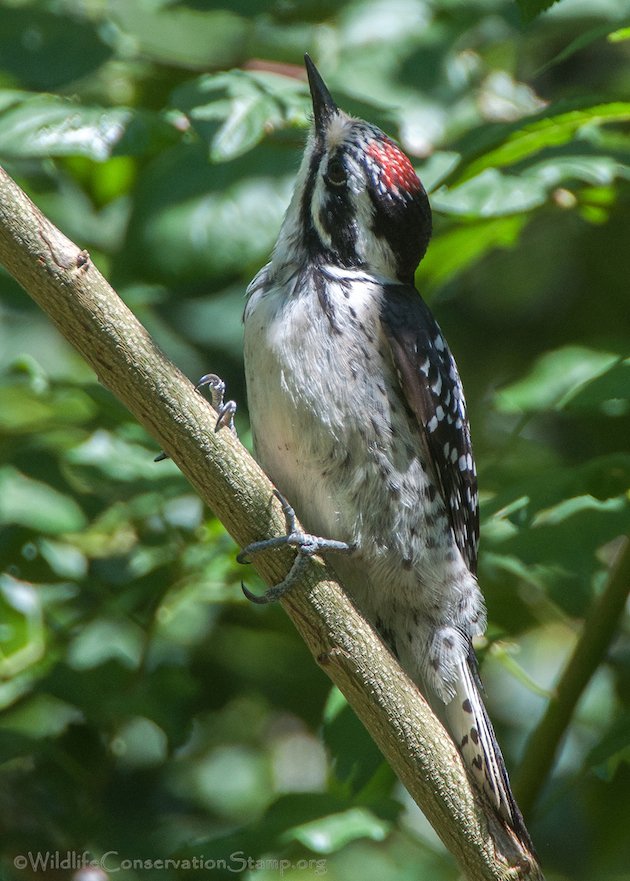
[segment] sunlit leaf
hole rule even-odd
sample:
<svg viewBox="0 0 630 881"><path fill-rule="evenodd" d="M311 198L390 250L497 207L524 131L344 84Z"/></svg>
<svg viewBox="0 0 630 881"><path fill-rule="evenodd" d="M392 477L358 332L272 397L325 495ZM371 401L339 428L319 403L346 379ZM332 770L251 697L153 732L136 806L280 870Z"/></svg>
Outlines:
<svg viewBox="0 0 630 881"><path fill-rule="evenodd" d="M499 217L529 211L545 202L547 196L546 189L541 182L521 176L504 175L494 168L488 168L476 176L449 190L440 189L432 195L431 200L434 209L449 214L477 217Z"/></svg>
<svg viewBox="0 0 630 881"><path fill-rule="evenodd" d="M554 156L528 167L523 176L527 179L536 179L550 189L570 181L584 182L596 186L613 183L616 178L630 179L630 164L623 163L611 157L600 155L581 155L574 153L567 156Z"/></svg>
<svg viewBox="0 0 630 881"><path fill-rule="evenodd" d="M584 512L592 512L615 513L622 512L628 506L624 498L600 500L587 495L566 499L553 507L539 512L534 519L532 524L534 528L542 526L552 526L562 523L566 520Z"/></svg>
<svg viewBox="0 0 630 881"><path fill-rule="evenodd" d="M81 579L87 574L88 564L85 555L78 549L70 544L49 539L42 539L38 546L40 552L55 574L63 578L76 579Z"/></svg>
<svg viewBox="0 0 630 881"><path fill-rule="evenodd" d="M602 411L608 415L615 416L623 415L628 412L630 397L630 358L614 363L606 370L593 378L590 382L580 387L572 396L566 405L568 409L596 409Z"/></svg>
<svg viewBox="0 0 630 881"><path fill-rule="evenodd" d="M342 813L329 816L293 828L287 831L286 838L295 840L300 842L316 853L333 853L352 841L362 838L368 838L375 841L381 841L385 839L390 829L389 825L376 817L370 812L363 808L353 808Z"/></svg>
<svg viewBox="0 0 630 881"><path fill-rule="evenodd" d="M86 518L76 501L69 495L65 495L45 483L29 478L10 466L0 467L0 525L19 524L47 534L57 534L79 530L86 524Z"/></svg>
<svg viewBox="0 0 630 881"><path fill-rule="evenodd" d="M576 346L567 346L545 354L538 359L527 376L499 392L496 397L496 407L507 414L525 411L536 411L562 408L576 395L583 386L604 373L618 361L617 355Z"/></svg>
<svg viewBox="0 0 630 881"><path fill-rule="evenodd" d="M417 285L423 293L426 289L427 280L431 288L441 286L495 249L515 247L528 217L524 215L483 219L465 223L461 222L451 226L433 241L417 272Z"/></svg>
<svg viewBox="0 0 630 881"><path fill-rule="evenodd" d="M34 739L38 739L50 737L58 737L64 733L70 725L83 721L83 715L79 709L49 694L43 694L35 695L11 710L4 713L1 724L3 728L20 733Z"/></svg>
<svg viewBox="0 0 630 881"><path fill-rule="evenodd" d="M248 164L246 156L228 162L210 166L204 149L177 148L164 154L142 180L137 197L132 231L128 240L129 265L142 265L142 257L146 254L151 262L148 271L162 282L169 279L202 280L210 276L218 280L242 275L246 268L260 265L268 256L274 244L289 198L291 180L283 157L269 148L267 141L258 147L255 168Z"/></svg>
<svg viewBox="0 0 630 881"><path fill-rule="evenodd" d="M32 585L0 573L0 675L7 677L14 676L40 659L44 651L44 629L40 598Z"/></svg>
<svg viewBox="0 0 630 881"><path fill-rule="evenodd" d="M112 17L120 31L120 41L127 50L163 63L190 69L219 68L235 64L244 50L251 26L247 19L235 14L228 9L191 9L181 5L132 3L127 0L111 0L110 4Z"/></svg>
<svg viewBox="0 0 630 881"><path fill-rule="evenodd" d="M111 659L119 661L122 665L131 669L136 669L140 661L144 642L143 634L140 628L126 620L110 620L104 618L95 620L81 630L71 642L68 652L68 664L78 670L91 669Z"/></svg>
<svg viewBox="0 0 630 881"><path fill-rule="evenodd" d="M308 103L306 85L298 79L264 72L244 72L236 70L211 76L207 75L176 90L172 99L175 106L187 114L193 126L210 144L210 158L214 161L226 161L247 152L273 130L305 122Z"/></svg>
<svg viewBox="0 0 630 881"><path fill-rule="evenodd" d="M81 424L96 414L96 405L80 388L57 389L52 392L41 393L20 383L0 385L0 428L5 432L26 433L65 424Z"/></svg>
<svg viewBox="0 0 630 881"><path fill-rule="evenodd" d="M608 37L609 41L613 43L626 41L626 40L630 39L630 27L623 27L617 29L610 33Z"/></svg>
<svg viewBox="0 0 630 881"><path fill-rule="evenodd" d="M597 126L609 123L622 123L630 121L630 103L614 102L607 104L598 104L558 113L558 107L551 107L532 121L525 120L508 126L497 126L485 132L485 143L465 156L461 164L448 178L448 184L461 183L480 174L487 169L509 167L550 147L558 147L568 143L580 129L586 126Z"/></svg>
<svg viewBox="0 0 630 881"><path fill-rule="evenodd" d="M151 720L143 717L137 716L127 720L117 729L110 743L110 748L116 757L120 765L124 767L148 767L162 764L167 757L167 739L162 729Z"/></svg>
<svg viewBox="0 0 630 881"><path fill-rule="evenodd" d="M150 450L145 447L127 440L101 429L96 431L83 443L74 447L68 454L68 461L77 466L96 468L109 478L118 481L130 481L142 478L156 480L164 476L164 470L160 471L159 464L154 462Z"/></svg>
<svg viewBox="0 0 630 881"><path fill-rule="evenodd" d="M138 154L144 152L176 136L171 126L154 115L125 108L107 108L87 107L50 95L28 96L17 104L13 102L0 113L0 155L8 158L25 157L68 156L82 155L98 161L104 161L115 152Z"/></svg>

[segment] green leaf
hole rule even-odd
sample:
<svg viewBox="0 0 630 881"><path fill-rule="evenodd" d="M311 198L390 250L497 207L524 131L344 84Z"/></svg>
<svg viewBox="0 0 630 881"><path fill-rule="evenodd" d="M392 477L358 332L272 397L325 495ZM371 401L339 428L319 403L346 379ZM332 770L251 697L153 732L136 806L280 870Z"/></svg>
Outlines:
<svg viewBox="0 0 630 881"><path fill-rule="evenodd" d="M129 669L136 669L140 663L144 646L144 635L140 628L131 622L123 619L111 619L99 618L82 628L81 632L74 638L69 646L67 656L69 665L77 670L88 670L103 664L109 660L116 660Z"/></svg>
<svg viewBox="0 0 630 881"><path fill-rule="evenodd" d="M31 479L9 465L0 469L0 525L11 524L18 524L39 532L50 534L58 534L77 531L86 525L86 518L78 504L68 495L64 495L45 483Z"/></svg>
<svg viewBox="0 0 630 881"><path fill-rule="evenodd" d="M5 575L0 575L0 676L11 677L37 662L42 657L44 650L44 630L40 598L32 585Z"/></svg>
<svg viewBox="0 0 630 881"><path fill-rule="evenodd" d="M563 184L581 182L600 188L613 183L616 178L630 179L630 166L607 156L569 155L548 157L516 174L505 174L494 168L488 168L476 176L450 188L442 187L432 194L431 201L433 209L448 215L476 218L492 218L529 212L547 202L551 193ZM583 189L581 202L593 202L592 190ZM614 192L608 187L606 205L614 200ZM577 204L578 199L573 196L573 203Z"/></svg>
<svg viewBox="0 0 630 881"><path fill-rule="evenodd" d="M548 509L540 511L535 517L532 523L533 528L544 526L554 526L562 523L571 518L584 512L621 513L627 508L627 500L622 497L600 500L588 495L566 499Z"/></svg>
<svg viewBox="0 0 630 881"><path fill-rule="evenodd" d="M563 146L573 139L577 132L586 126L598 126L611 123L624 123L630 121L630 102L614 102L592 105L558 113L558 106L551 107L531 121L521 121L517 124L493 127L485 131L482 144L470 150L460 164L445 182L450 186L463 182L480 174L487 169L507 167L522 161L548 148Z"/></svg>
<svg viewBox="0 0 630 881"><path fill-rule="evenodd" d="M0 728L0 765L10 760L18 757L27 755L32 752L35 745L33 739L22 734Z"/></svg>
<svg viewBox="0 0 630 881"><path fill-rule="evenodd" d="M362 791L378 773L384 762L382 755L339 691L334 687L330 693L324 713L324 739L332 759L335 777L344 792L355 795ZM391 786L391 780L385 783L387 791ZM381 791L382 797L388 793Z"/></svg>
<svg viewBox="0 0 630 881"><path fill-rule="evenodd" d="M114 433L99 429L80 445L76 445L67 455L67 459L72 465L96 469L108 478L118 482L129 482L141 479L149 481L161 479L166 473L153 460L150 448L130 441Z"/></svg>
<svg viewBox="0 0 630 881"><path fill-rule="evenodd" d="M222 68L237 64L246 48L246 41L251 29L251 22L227 9L204 10L187 8L181 5L140 3L127 0L110 0L110 13L120 31L119 42L124 50L167 65L175 65L187 69Z"/></svg>
<svg viewBox="0 0 630 881"><path fill-rule="evenodd" d="M608 39L611 43L623 42L630 39L630 27L623 27L613 31L613 32L609 34Z"/></svg>
<svg viewBox="0 0 630 881"><path fill-rule="evenodd" d="M254 857L259 854L275 851L286 851L287 847L293 847L296 840L291 830L314 823L321 819L342 813L347 806L345 802L326 793L317 792L286 794L277 798L269 805L263 817L256 823L241 827L232 832L197 843L193 851L192 846L188 845L183 853L192 855L198 852L200 847L218 857L227 859L229 864L234 858L234 851L239 856L245 854ZM241 818L245 811L241 810Z"/></svg>
<svg viewBox="0 0 630 881"><path fill-rule="evenodd" d="M531 564L555 566L556 570L552 583L551 597L571 614L583 614L591 596L593 575L603 568L597 553L602 547L630 530L630 498L627 491L623 495L604 500L585 494L564 499L535 514L530 528L523 528L498 545L501 552L514 555Z"/></svg>
<svg viewBox="0 0 630 881"><path fill-rule="evenodd" d="M566 346L554 351L546 353L537 360L529 374L522 379L498 392L495 398L495 405L499 411L506 413L515 413L561 409L567 405L585 385L611 368L619 360L617 355L576 346Z"/></svg>
<svg viewBox="0 0 630 881"><path fill-rule="evenodd" d="M96 407L92 399L79 388L57 389L40 391L26 386L22 382L0 386L0 428L3 432L21 434L45 430L54 426L80 424L84 423L95 415Z"/></svg>
<svg viewBox="0 0 630 881"><path fill-rule="evenodd" d="M165 283L172 278L178 285L185 281L201 281L211 277L216 283L234 276L241 278L249 266L250 275L267 258L274 244L291 191L294 175L288 174L286 157L265 142L257 148L255 168L244 155L228 163L208 165L206 150L199 146L179 146L162 154L140 181L125 254L126 264Z"/></svg>
<svg viewBox="0 0 630 881"><path fill-rule="evenodd" d="M494 643L491 648L492 658L498 660L505 670L509 672L517 682L521 684L531 692L548 700L554 696L552 691L541 687L515 659L511 651L500 643Z"/></svg>
<svg viewBox="0 0 630 881"><path fill-rule="evenodd" d="M556 2L560 2L560 0L516 0L522 15L527 22L532 20L555 4Z"/></svg>
<svg viewBox="0 0 630 881"><path fill-rule="evenodd" d="M612 43L623 38L624 29L619 29L619 22L614 23L610 21L588 29L575 38L562 50L556 55L548 61L536 72L536 76L539 76L551 68L567 60L577 53L589 46L606 35Z"/></svg>
<svg viewBox="0 0 630 881"><path fill-rule="evenodd" d="M363 808L352 808L341 813L328 816L292 828L285 833L285 839L298 841L316 853L333 854L349 843L358 839L367 838L374 841L383 841L387 836L390 830L390 824L376 817L369 811Z"/></svg>
<svg viewBox="0 0 630 881"><path fill-rule="evenodd" d="M141 112L122 107L114 108L85 107L68 100L49 95L27 96L17 104L13 100L0 114L0 155L9 158L60 156L84 156L97 161L104 161L114 153L140 154L175 136L174 128L151 112Z"/></svg>
<svg viewBox="0 0 630 881"><path fill-rule="evenodd" d="M630 358L612 364L609 368L595 377L575 391L567 403L567 409L585 410L590 409L599 410L610 416L623 415L628 412L630 397Z"/></svg>
<svg viewBox="0 0 630 881"><path fill-rule="evenodd" d="M125 720L115 733L109 747L120 765L126 768L144 768L162 764L167 756L167 738L164 732L153 720L140 716Z"/></svg>
<svg viewBox="0 0 630 881"><path fill-rule="evenodd" d="M298 79L265 72L235 71L205 76L176 90L172 98L173 105L188 115L193 126L210 145L210 158L216 162L226 161L243 154L260 142L264 136L274 130L305 123L309 101L305 84Z"/></svg>
<svg viewBox="0 0 630 881"><path fill-rule="evenodd" d="M574 154L565 156L553 156L527 168L521 173L524 177L538 180L545 186L548 191L569 181L579 181L595 186L601 186L613 183L617 178L630 179L630 165L621 162L608 156L598 155L579 155Z"/></svg>
<svg viewBox="0 0 630 881"><path fill-rule="evenodd" d="M4 75L13 75L23 86L44 91L65 86L89 74L105 62L113 52L100 37L96 26L88 15L74 16L55 14L39 9L32 2L19 4L2 3L2 26L0 30L0 56Z"/></svg>
<svg viewBox="0 0 630 881"><path fill-rule="evenodd" d="M0 116L0 155L7 157L35 157L73 155L82 155L98 160L103 160L110 156L116 144L120 141L132 115L132 111L120 108L108 110L80 107L68 101L51 96L33 96L4 111Z"/></svg>
<svg viewBox="0 0 630 881"><path fill-rule="evenodd" d="M504 175L494 168L487 168L478 175L451 189L441 188L431 196L431 201L434 209L448 214L475 217L498 217L522 213L544 204L547 197L547 189L541 181L523 176L514 176Z"/></svg>
<svg viewBox="0 0 630 881"><path fill-rule="evenodd" d="M63 542L46 539L41 539L38 543L38 547L42 556L55 574L62 578L78 580L86 576L88 568L88 562L85 555L74 546Z"/></svg>
<svg viewBox="0 0 630 881"><path fill-rule="evenodd" d="M426 292L428 283L430 290L438 288L478 261L489 252L497 248L513 248L518 242L522 231L527 221L526 214L508 217L489 218L470 222L459 222L434 238L428 251L421 263L417 273L417 280L420 291Z"/></svg>
<svg viewBox="0 0 630 881"><path fill-rule="evenodd" d="M594 768L601 778L610 781L621 764L630 764L630 712L626 711L617 718L601 741L590 752L587 759L588 766Z"/></svg>
<svg viewBox="0 0 630 881"><path fill-rule="evenodd" d="M13 709L4 712L0 726L33 739L52 738L58 737L64 733L70 725L83 721L83 715L78 708L61 700L53 695L42 693L34 695Z"/></svg>

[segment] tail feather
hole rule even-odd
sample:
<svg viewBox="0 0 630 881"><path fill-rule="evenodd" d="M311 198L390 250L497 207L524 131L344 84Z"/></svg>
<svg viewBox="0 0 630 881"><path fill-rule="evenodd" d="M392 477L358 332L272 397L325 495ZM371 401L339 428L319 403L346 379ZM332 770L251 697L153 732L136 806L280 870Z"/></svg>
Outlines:
<svg viewBox="0 0 630 881"><path fill-rule="evenodd" d="M455 688L455 697L445 708L446 723L467 768L479 787L500 817L504 819L524 844L533 852L533 845L520 811L512 793L505 763L490 720L482 700L474 663L467 659L459 664L459 674Z"/></svg>

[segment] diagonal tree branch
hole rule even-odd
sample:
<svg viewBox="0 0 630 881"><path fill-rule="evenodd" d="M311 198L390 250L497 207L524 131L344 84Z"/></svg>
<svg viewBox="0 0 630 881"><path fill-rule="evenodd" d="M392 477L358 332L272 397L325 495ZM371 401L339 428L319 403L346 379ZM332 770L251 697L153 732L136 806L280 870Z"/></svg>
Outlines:
<svg viewBox="0 0 630 881"><path fill-rule="evenodd" d="M204 501L213 509L238 544L285 533L282 512L266 476L230 431L213 432L216 415L194 388L156 346L148 334L94 266L88 256L56 229L38 210L4 171L0 168L0 260L93 368L97 376L127 407L173 459ZM347 698L385 756L471 881L510 881L543 879L537 863L483 805L469 782L455 748L425 701L348 599L325 565L316 558L307 565L302 585L282 601L284 607L320 665ZM287 573L293 554L283 549L256 557L256 567L268 583L277 582Z"/></svg>

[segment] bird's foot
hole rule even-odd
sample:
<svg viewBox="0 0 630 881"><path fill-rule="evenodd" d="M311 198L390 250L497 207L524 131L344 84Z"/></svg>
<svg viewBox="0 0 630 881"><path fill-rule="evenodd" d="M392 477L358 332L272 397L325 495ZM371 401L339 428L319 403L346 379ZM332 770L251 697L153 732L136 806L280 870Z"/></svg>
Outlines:
<svg viewBox="0 0 630 881"><path fill-rule="evenodd" d="M218 375L210 373L203 376L198 382L195 387L196 391L200 391L206 387L209 391L210 404L217 412L218 416L215 425L214 431L217 432L224 426L228 428L236 437L236 430L234 422L234 417L237 407L236 403L232 400L225 402L224 397L226 387L225 383ZM166 452L162 451L155 457L154 461L157 462L170 458Z"/></svg>
<svg viewBox="0 0 630 881"><path fill-rule="evenodd" d="M226 386L225 383L218 375L210 373L203 376L198 382L195 389L199 391L203 388L209 389L210 399L211 406L218 412L218 416L215 426L215 432L219 431L221 427L225 426L229 428L234 435L236 435L236 429L234 423L234 417L237 407L236 403L232 400L225 402L224 398Z"/></svg>
<svg viewBox="0 0 630 881"><path fill-rule="evenodd" d="M277 547L288 546L296 548L297 554L288 575L278 584L270 588L262 595L255 595L241 582L242 589L247 599L257 604L265 604L278 601L299 582L308 559L314 555L330 552L349 553L354 552L354 546L342 541L322 538L302 531L297 525L295 511L286 499L278 490L274 489L274 493L282 505L285 517L287 531L285 535L252 543L247 546L237 555L238 563L248 563L251 555Z"/></svg>

